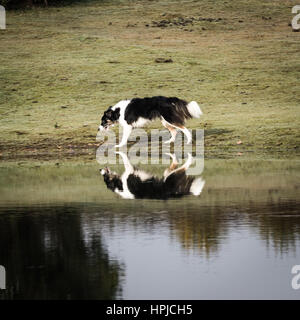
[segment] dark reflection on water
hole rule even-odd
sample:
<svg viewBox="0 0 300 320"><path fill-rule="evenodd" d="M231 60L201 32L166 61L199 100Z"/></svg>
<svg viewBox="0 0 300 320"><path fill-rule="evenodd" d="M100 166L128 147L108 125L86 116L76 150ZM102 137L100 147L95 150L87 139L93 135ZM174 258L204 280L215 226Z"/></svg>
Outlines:
<svg viewBox="0 0 300 320"><path fill-rule="evenodd" d="M17 214L11 215L3 209L0 216L0 260L7 270L7 277L8 289L2 293L2 297L17 299L115 299L120 293L121 286L119 282L122 272L122 266L116 261L110 261L108 253L102 242L100 230L90 230L91 226L83 224L80 214L80 207L51 206L40 208L16 208Z"/></svg>
<svg viewBox="0 0 300 320"><path fill-rule="evenodd" d="M107 189L97 167L67 168L42 168L19 171L14 168L15 176L6 168L3 176L2 193L0 204L0 264L5 266L7 273L7 290L0 292L0 298L5 299L201 299L285 298L300 299L300 292L291 288L291 268L296 264L300 264L300 226L298 169L289 170L294 166L281 164L257 170L255 165L245 164L231 165L223 169L223 164L211 166L207 163L206 183L200 196L188 195L180 199L158 200L126 200Z"/></svg>

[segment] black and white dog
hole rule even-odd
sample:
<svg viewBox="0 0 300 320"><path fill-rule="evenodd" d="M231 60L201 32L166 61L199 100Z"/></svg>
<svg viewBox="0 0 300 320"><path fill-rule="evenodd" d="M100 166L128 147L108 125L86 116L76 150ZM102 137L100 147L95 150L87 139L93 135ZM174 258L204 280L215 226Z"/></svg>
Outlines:
<svg viewBox="0 0 300 320"><path fill-rule="evenodd" d="M191 176L186 176L186 170L191 166L193 159L189 153L188 158L184 164L178 168L178 163L174 154L168 154L172 159L171 165L165 170L163 178L159 178L146 172L133 167L130 162L126 154L122 152L115 152L122 157L125 170L121 176L107 168L101 169L100 171L104 178L107 188L118 194L125 199L160 199L177 198L191 194L197 196L202 192L205 182L201 177Z"/></svg>
<svg viewBox="0 0 300 320"><path fill-rule="evenodd" d="M115 105L108 108L104 113L98 130L107 130L117 122L123 127L123 134L121 142L114 147L122 147L126 144L131 132L134 127L142 127L149 121L160 118L163 125L170 131L171 137L166 143L174 142L178 130L182 131L186 136L188 145L191 141L192 137L190 132L184 125L185 120L192 118L199 118L202 112L197 102L193 101L189 103L176 97L171 97L155 96L157 97L145 98L135 98L131 100L122 100Z"/></svg>

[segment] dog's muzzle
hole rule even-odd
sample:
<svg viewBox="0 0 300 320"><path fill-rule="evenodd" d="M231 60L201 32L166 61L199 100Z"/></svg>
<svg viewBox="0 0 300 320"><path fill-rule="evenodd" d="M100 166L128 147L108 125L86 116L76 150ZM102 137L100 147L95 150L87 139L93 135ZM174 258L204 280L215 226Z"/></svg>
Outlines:
<svg viewBox="0 0 300 320"><path fill-rule="evenodd" d="M98 131L108 131L110 127L113 127L113 124L105 126L100 125L98 128Z"/></svg>

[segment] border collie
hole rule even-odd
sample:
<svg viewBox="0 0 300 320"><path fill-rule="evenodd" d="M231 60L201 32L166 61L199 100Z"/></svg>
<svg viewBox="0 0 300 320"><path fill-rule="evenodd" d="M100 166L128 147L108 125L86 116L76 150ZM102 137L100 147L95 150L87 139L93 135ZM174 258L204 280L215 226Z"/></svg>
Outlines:
<svg viewBox="0 0 300 320"><path fill-rule="evenodd" d="M126 154L122 152L115 152L122 157L125 171L121 176L107 168L99 170L103 176L107 187L125 199L158 199L179 198L185 195L192 194L196 196L200 195L204 186L205 182L201 177L191 176L186 176L186 171L192 163L193 159L189 153L188 155L188 159L182 166L178 168L178 163L174 154L167 154L173 159L170 167L165 170L163 178L159 178L146 172L133 167L130 162Z"/></svg>
<svg viewBox="0 0 300 320"><path fill-rule="evenodd" d="M185 120L192 118L199 118L202 112L197 102L193 101L189 103L176 97L172 97L154 96L156 97L136 98L129 100L122 100L115 105L108 108L104 113L101 120L101 124L98 130L107 130L117 122L123 127L123 134L121 142L114 147L120 147L125 146L133 128L138 127L142 127L149 121L160 118L163 125L165 127L170 131L171 137L166 143L170 143L175 141L177 130L181 131L186 135L188 144L193 140L190 132L184 125Z"/></svg>

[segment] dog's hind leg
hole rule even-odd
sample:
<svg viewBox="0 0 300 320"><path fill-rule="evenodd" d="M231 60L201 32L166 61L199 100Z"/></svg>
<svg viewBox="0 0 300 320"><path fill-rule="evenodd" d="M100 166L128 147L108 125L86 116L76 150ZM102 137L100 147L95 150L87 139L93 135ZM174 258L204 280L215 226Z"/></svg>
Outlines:
<svg viewBox="0 0 300 320"><path fill-rule="evenodd" d="M183 171L185 172L191 165L193 161L193 158L191 154L189 152L188 154L188 158L182 166L178 168L177 167L171 171L166 172L168 169L165 171L164 176L164 181L171 175L178 172Z"/></svg>
<svg viewBox="0 0 300 320"><path fill-rule="evenodd" d="M174 142L176 138L177 130L174 126L171 126L168 122L163 119L161 121L164 127L166 127L169 131L171 135L171 138L168 140L163 143L167 143L165 144L169 143Z"/></svg>
<svg viewBox="0 0 300 320"><path fill-rule="evenodd" d="M178 125L167 122L163 117L162 120L162 124L167 128L168 128L171 134L172 138L164 143L168 143L173 142L175 141L176 133L177 133L176 129L177 129L183 132L187 138L187 144L190 144L192 140L192 136L189 130L182 125Z"/></svg>
<svg viewBox="0 0 300 320"><path fill-rule="evenodd" d="M122 147L127 144L127 141L130 135L132 130L132 126L127 124L125 125L123 125L123 134L121 142L117 145L115 145L116 149L118 147Z"/></svg>
<svg viewBox="0 0 300 320"><path fill-rule="evenodd" d="M165 154L168 155L172 158L172 162L169 167L170 168L167 168L164 172L164 178L165 178L173 171L178 167L178 162L175 154L167 153Z"/></svg>
<svg viewBox="0 0 300 320"><path fill-rule="evenodd" d="M188 152L188 157L186 161L179 169L182 169L187 170L191 165L193 161L193 158L191 154L189 153Z"/></svg>
<svg viewBox="0 0 300 320"><path fill-rule="evenodd" d="M190 144L192 140L192 136L189 130L183 126L181 126L177 128L184 133L187 138L187 144Z"/></svg>

